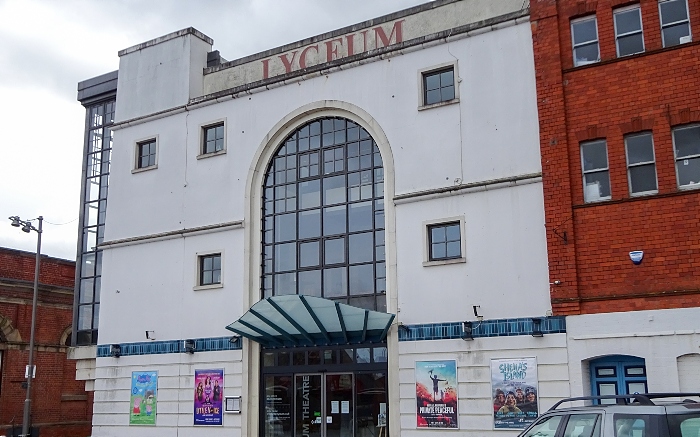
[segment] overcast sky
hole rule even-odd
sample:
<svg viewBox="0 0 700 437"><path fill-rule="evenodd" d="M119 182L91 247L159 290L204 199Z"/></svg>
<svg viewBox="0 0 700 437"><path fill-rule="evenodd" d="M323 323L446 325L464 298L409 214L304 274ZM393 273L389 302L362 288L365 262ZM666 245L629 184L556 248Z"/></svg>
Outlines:
<svg viewBox="0 0 700 437"><path fill-rule="evenodd" d="M77 100L77 82L118 69L118 50L191 26L214 39L214 49L219 50L224 58L231 60L423 3L427 0L0 0L0 155L0 246L30 251L36 250L36 233L26 234L10 226L5 217L19 215L23 220L43 216L42 254L74 260L76 252L84 119L84 110Z"/></svg>

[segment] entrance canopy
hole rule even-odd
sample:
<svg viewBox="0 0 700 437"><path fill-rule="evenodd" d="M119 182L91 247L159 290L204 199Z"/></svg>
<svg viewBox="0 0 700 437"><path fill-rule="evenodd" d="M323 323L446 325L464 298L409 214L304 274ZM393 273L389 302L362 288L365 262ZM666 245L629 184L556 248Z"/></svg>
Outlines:
<svg viewBox="0 0 700 437"><path fill-rule="evenodd" d="M300 295L283 295L263 299L252 306L241 318L227 326L228 330L259 343L265 347L283 347L322 346L359 343L378 343L384 341L395 315L358 308L323 298Z"/></svg>

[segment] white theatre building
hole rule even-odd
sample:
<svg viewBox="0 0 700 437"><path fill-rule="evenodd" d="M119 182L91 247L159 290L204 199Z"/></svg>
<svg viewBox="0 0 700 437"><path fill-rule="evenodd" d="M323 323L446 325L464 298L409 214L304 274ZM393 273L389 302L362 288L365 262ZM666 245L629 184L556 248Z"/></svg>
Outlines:
<svg viewBox="0 0 700 437"><path fill-rule="evenodd" d="M454 428L463 436L516 435L524 424L495 421L495 369L510 361L529 365L516 371L522 382L509 387L535 392L541 413L557 399L569 395L565 323L562 317L551 317L533 54L529 16L522 0L439 0L236 60L226 61L213 51L213 40L191 27L120 51L119 71L80 83L79 99L87 109L79 294L75 301L78 374L94 392L93 436L387 436L437 435ZM198 377L205 369L220 378L222 410L198 410ZM135 400L140 375L151 375L152 391Z"/></svg>

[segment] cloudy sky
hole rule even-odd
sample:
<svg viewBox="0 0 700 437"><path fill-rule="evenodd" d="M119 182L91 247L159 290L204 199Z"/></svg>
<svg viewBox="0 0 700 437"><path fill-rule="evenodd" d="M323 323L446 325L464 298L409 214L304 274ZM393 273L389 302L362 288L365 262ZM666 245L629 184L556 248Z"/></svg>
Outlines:
<svg viewBox="0 0 700 437"><path fill-rule="evenodd" d="M43 215L42 254L75 260L77 234L84 119L84 110L76 100L77 82L118 69L117 51L180 29L192 26L214 39L214 46L226 59L231 60L423 3L429 0L0 0L0 161L0 220L16 215L28 220ZM30 251L36 250L36 234L28 235L10 226L8 220L0 224L0 246Z"/></svg>

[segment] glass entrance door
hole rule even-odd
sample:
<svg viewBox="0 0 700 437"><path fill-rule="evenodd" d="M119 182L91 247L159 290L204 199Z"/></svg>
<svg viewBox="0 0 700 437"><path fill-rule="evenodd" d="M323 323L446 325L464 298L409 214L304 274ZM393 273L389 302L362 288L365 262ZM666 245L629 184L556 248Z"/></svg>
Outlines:
<svg viewBox="0 0 700 437"><path fill-rule="evenodd" d="M352 373L343 373L341 374L309 374L295 375L295 437L354 437L354 382Z"/></svg>

